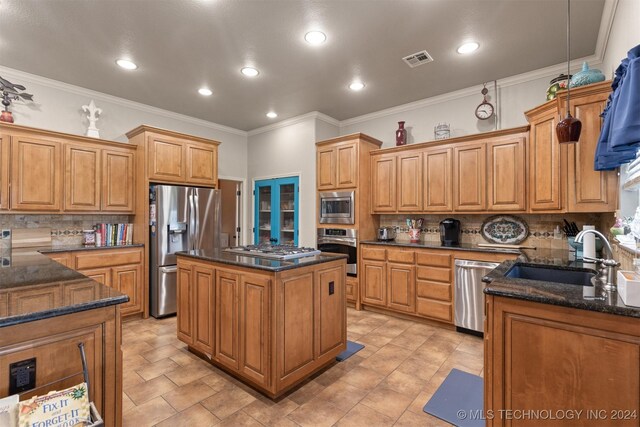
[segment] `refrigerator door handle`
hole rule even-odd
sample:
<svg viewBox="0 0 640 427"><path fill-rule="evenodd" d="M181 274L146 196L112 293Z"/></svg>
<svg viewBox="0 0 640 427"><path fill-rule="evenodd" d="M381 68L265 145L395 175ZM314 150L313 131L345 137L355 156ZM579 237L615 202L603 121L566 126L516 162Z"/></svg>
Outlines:
<svg viewBox="0 0 640 427"><path fill-rule="evenodd" d="M167 267L160 267L160 272L169 274L170 273L175 273L177 270L177 266L171 266Z"/></svg>
<svg viewBox="0 0 640 427"><path fill-rule="evenodd" d="M194 249L195 231L195 213L193 197L193 189L189 187L188 192L189 214L189 237L188 246L189 250Z"/></svg>
<svg viewBox="0 0 640 427"><path fill-rule="evenodd" d="M201 249L200 243L202 230L200 228L199 213L200 215L199 208L198 189L193 189L192 197L193 199L193 215L195 227L194 230L194 236L193 249Z"/></svg>

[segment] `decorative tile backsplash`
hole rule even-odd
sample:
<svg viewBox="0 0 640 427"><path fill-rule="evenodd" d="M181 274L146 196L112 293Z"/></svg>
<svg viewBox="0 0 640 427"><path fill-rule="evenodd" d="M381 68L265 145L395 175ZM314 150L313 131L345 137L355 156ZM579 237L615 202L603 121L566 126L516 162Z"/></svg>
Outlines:
<svg viewBox="0 0 640 427"><path fill-rule="evenodd" d="M555 238L554 231L557 225L562 230L563 218L570 222L575 222L580 230L584 224L595 225L597 229L607 233L614 220L613 214L551 214L547 215L537 214L526 214L514 215L523 219L529 227L529 236L522 244L540 248L563 249L568 248L567 238L561 230L559 238ZM473 244L488 243L479 232L485 219L493 215L451 215L380 215L380 226L393 226L398 227L397 240L404 241L409 239L406 223L407 218L415 219L424 218L425 222L422 228L421 240L427 242L439 242L440 238L439 229L439 222L446 218L456 218L461 222L462 232L461 239L463 243Z"/></svg>
<svg viewBox="0 0 640 427"><path fill-rule="evenodd" d="M87 229L91 229L96 223L128 223L133 222L133 217L126 215L36 215L14 214L0 214L0 229L4 233L5 230L30 228L47 228L51 229L52 246L76 245L82 243L83 237L82 230ZM7 239L10 246L10 238L0 240L4 244Z"/></svg>

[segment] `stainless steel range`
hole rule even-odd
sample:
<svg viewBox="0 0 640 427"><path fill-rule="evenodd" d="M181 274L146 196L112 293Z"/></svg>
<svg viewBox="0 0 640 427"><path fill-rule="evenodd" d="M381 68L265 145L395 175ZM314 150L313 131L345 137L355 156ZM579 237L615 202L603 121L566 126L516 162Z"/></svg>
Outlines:
<svg viewBox="0 0 640 427"><path fill-rule="evenodd" d="M322 253L315 248L299 247L288 245L280 245L262 244L260 245L253 245L241 246L224 249L225 251L243 255L283 260L292 259L316 255Z"/></svg>

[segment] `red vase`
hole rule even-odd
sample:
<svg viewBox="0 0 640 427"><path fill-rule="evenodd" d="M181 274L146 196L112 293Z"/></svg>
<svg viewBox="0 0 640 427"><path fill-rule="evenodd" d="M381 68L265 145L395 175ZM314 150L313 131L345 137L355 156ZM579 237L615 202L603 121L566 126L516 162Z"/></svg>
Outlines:
<svg viewBox="0 0 640 427"><path fill-rule="evenodd" d="M404 127L405 122L403 121L399 121L398 124L398 128L396 131L396 146L399 146L406 145L407 141L407 132L405 128Z"/></svg>
<svg viewBox="0 0 640 427"><path fill-rule="evenodd" d="M6 110L3 110L0 115L0 120L1 122L14 123L14 120L11 112Z"/></svg>

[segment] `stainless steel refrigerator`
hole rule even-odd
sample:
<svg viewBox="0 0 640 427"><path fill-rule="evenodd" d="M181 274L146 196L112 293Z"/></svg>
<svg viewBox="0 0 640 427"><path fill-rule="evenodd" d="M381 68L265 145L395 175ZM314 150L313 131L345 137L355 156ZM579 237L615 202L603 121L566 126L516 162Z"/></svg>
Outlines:
<svg viewBox="0 0 640 427"><path fill-rule="evenodd" d="M196 249L220 249L220 190L192 187L165 185L151 185L150 190L150 311L152 316L158 318L176 313L177 262L175 252Z"/></svg>

